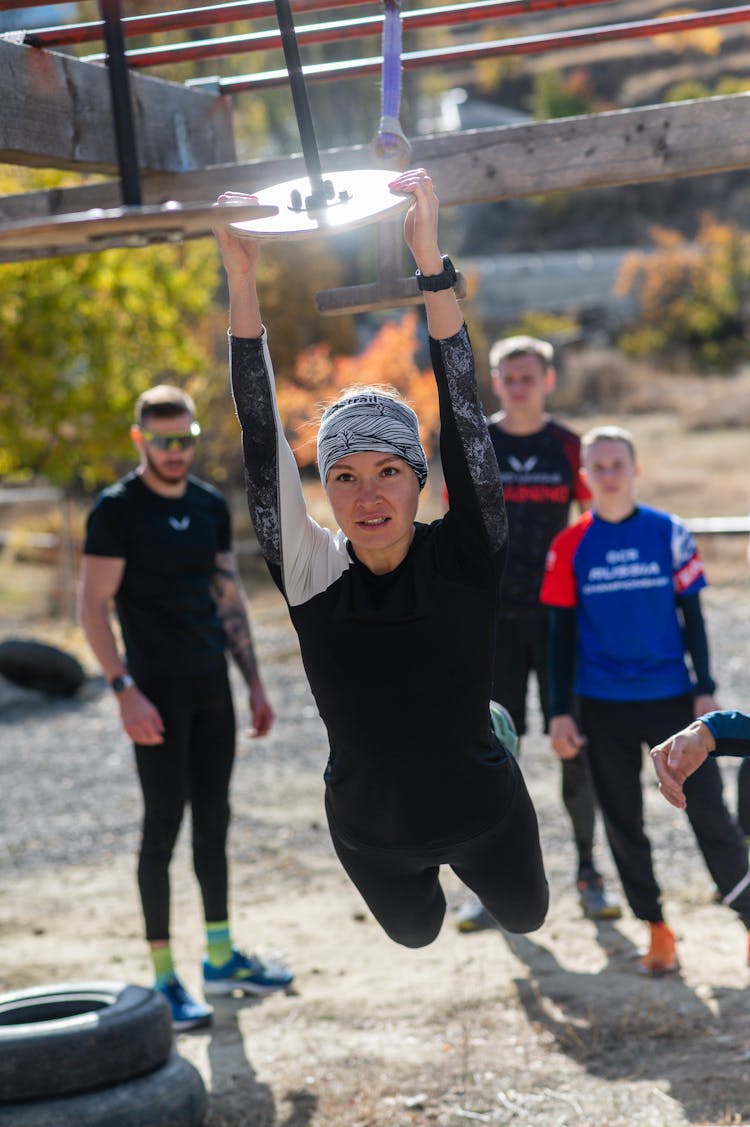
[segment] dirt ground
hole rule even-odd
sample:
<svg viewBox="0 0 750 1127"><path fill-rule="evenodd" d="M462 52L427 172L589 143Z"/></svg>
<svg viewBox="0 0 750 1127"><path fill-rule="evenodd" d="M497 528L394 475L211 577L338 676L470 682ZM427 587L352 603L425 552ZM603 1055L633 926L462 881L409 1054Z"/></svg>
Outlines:
<svg viewBox="0 0 750 1127"><path fill-rule="evenodd" d="M548 920L538 933L518 938L496 931L459 936L452 916L463 895L453 873L443 871L450 909L440 938L424 951L403 950L385 938L338 867L323 820L321 776L325 760L324 733L303 678L295 641L278 596L265 590L254 601L254 621L268 686L279 714L275 732L263 745L243 740L233 787L232 895L235 936L247 949L282 949L297 975L293 990L258 1003L219 998L213 1028L178 1036L178 1050L200 1070L209 1093L208 1127L461 1127L468 1123L528 1125L532 1127L667 1127L750 1123L750 1021L744 930L732 913L712 902L712 886L682 815L666 805L645 773L648 820L669 921L680 936L681 974L657 982L638 975L636 954L646 929L629 915L607 926L582 920L573 886L573 850L559 794L559 773L535 721L521 760L539 813L552 896ZM77 702L54 702L8 687L0 696L0 757L5 781L0 828L0 989L94 977L150 983L134 877L139 806L128 746L117 726L114 705L100 680L92 679ZM710 589L706 603L723 703L746 705L750 634L737 611L748 589ZM203 925L184 832L173 866L174 944L179 971L198 994ZM600 829L597 848L601 867L617 888ZM724 761L728 802L734 804L735 762Z"/></svg>

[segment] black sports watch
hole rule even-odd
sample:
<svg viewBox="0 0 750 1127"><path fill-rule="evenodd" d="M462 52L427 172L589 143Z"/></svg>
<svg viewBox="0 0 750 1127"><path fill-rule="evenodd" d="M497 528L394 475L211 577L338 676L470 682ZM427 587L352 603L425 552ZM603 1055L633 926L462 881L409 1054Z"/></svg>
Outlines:
<svg viewBox="0 0 750 1127"><path fill-rule="evenodd" d="M135 684L134 679L128 673L113 678L110 682L110 686L115 693L118 694L122 693Z"/></svg>
<svg viewBox="0 0 750 1127"><path fill-rule="evenodd" d="M442 256L443 270L439 274L424 276L418 268L415 273L419 290L423 291L436 292L453 288L457 281L457 272L448 255Z"/></svg>

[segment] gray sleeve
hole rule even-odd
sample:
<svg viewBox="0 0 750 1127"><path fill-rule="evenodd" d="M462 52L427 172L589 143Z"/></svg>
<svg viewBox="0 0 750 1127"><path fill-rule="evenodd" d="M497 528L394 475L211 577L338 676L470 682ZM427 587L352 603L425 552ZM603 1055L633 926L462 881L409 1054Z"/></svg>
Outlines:
<svg viewBox="0 0 750 1127"><path fill-rule="evenodd" d="M443 470L450 501L450 510L446 520L460 525L462 538L471 543L481 540L491 554L503 554L507 544L507 521L498 466L490 438L485 417L478 398L473 353L465 325L457 334L444 340L431 340L431 354L439 396L441 430L440 445Z"/></svg>

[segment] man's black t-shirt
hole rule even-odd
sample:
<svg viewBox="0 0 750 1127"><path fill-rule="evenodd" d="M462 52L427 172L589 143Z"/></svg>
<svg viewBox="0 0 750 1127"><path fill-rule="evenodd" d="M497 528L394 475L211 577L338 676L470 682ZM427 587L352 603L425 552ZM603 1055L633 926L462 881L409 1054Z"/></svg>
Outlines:
<svg viewBox="0 0 750 1127"><path fill-rule="evenodd" d="M505 572L502 580L499 612L505 618L546 614L546 609L539 604L539 593L543 577L547 552L552 539L568 524L570 505L573 500L586 501L590 494L579 477L580 457L580 439L576 434L554 421L548 421L541 430L529 435L512 435L490 419L489 433L498 463L503 486L509 531L509 549Z"/></svg>
<svg viewBox="0 0 750 1127"><path fill-rule="evenodd" d="M100 494L89 517L84 551L87 555L125 559L127 565L114 600L122 630L129 669L133 676L199 675L223 668L226 640L210 587L217 554L231 548L231 524L227 505L220 493L209 485L191 476L183 497L167 498L146 487L138 473L132 473Z"/></svg>

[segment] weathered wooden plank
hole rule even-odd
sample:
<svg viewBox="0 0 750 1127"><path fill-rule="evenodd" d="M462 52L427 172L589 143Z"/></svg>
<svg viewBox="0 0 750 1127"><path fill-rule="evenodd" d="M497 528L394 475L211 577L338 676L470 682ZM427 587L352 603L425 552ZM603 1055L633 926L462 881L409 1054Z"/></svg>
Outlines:
<svg viewBox="0 0 750 1127"><path fill-rule="evenodd" d="M322 315L333 315L350 314L380 310L397 307L423 304L424 298L418 287L416 276L405 277L382 278L373 283L356 285L321 291L316 294L316 308ZM455 288L456 296L460 299L467 297L467 289L465 277L459 272Z"/></svg>
<svg viewBox="0 0 750 1127"><path fill-rule="evenodd" d="M740 94L535 123L415 138L412 144L412 163L430 169L443 205L462 205L525 197L558 190L576 191L730 171L750 167L750 94ZM144 203L159 203L171 198L186 202L210 200L226 189L251 191L304 174L302 156L231 164L219 164L188 172L146 174L143 181ZM41 217L98 207L110 207L119 204L119 184L115 183L0 197L0 221L35 215ZM372 159L367 145L321 153L323 169L328 172L371 166Z"/></svg>
<svg viewBox="0 0 750 1127"><path fill-rule="evenodd" d="M0 39L0 103L4 108L0 120L0 163L116 174L118 166L112 119L109 79L106 66L85 63L61 53L29 47L13 42L11 36ZM235 154L230 99L203 90L199 91L156 78L132 75L131 86L140 164L144 170L179 172L234 160Z"/></svg>

